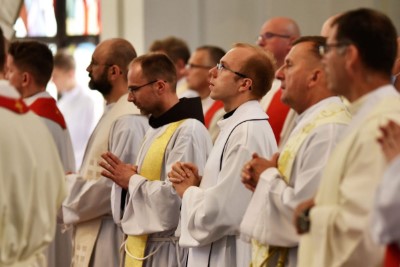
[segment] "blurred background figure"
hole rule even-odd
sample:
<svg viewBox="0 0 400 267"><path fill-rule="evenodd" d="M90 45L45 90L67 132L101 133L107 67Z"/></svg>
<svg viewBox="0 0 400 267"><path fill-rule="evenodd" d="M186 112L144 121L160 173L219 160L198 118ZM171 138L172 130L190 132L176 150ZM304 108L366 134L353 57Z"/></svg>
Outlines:
<svg viewBox="0 0 400 267"><path fill-rule="evenodd" d="M209 81L211 76L209 70L216 66L216 65L225 54L225 51L220 47L206 45L197 48L191 56L186 67L186 78L188 87L197 92L201 99L205 125L209 132L213 141L214 142L218 135L219 129L217 123L225 113L223 106L223 102L218 100L216 101L210 97Z"/></svg>
<svg viewBox="0 0 400 267"><path fill-rule="evenodd" d="M55 85L56 86L59 98L57 104L64 117L70 132L72 142L75 156L75 160L77 169L80 167L88 140L103 111L103 105L99 104L97 99L93 98L89 91L78 83L76 77L76 69L74 57L65 50L59 50L54 57L54 67L52 75L52 80Z"/></svg>
<svg viewBox="0 0 400 267"><path fill-rule="evenodd" d="M190 57L190 52L189 48L187 44L184 40L171 36L160 40L156 40L150 45L149 52L161 52L166 54L173 62L176 68L177 77L178 83L177 82L176 92L179 98L186 97L196 97L198 96L197 92L189 88L186 79L185 80L186 66Z"/></svg>

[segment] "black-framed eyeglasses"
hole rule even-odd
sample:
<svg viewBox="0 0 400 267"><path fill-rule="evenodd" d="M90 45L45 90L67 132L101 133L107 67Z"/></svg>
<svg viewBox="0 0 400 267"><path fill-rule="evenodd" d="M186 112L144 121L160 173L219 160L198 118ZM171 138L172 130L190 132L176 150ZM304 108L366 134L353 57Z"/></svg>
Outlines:
<svg viewBox="0 0 400 267"><path fill-rule="evenodd" d="M208 69L208 70L212 68L213 68L213 66L209 66L196 64L190 64L190 63L186 65L186 69L199 68L204 69Z"/></svg>
<svg viewBox="0 0 400 267"><path fill-rule="evenodd" d="M286 35L270 32L266 32L258 36L257 40L259 41L264 40L268 40L275 37L288 39L292 36Z"/></svg>
<svg viewBox="0 0 400 267"><path fill-rule="evenodd" d="M216 67L218 71L220 71L224 69L229 71L243 78L247 78L247 76L239 72L237 72L229 68L224 65L222 64L224 63L217 63Z"/></svg>
<svg viewBox="0 0 400 267"><path fill-rule="evenodd" d="M332 48L340 48L345 47L351 44L348 42L336 42L338 43L334 43L322 45L319 46L319 54L322 56L326 55L328 52L332 50Z"/></svg>
<svg viewBox="0 0 400 267"><path fill-rule="evenodd" d="M129 86L128 89L130 93L136 92L140 89L144 87L152 84L158 81L159 80L154 80L152 81L147 83L143 85L137 86Z"/></svg>

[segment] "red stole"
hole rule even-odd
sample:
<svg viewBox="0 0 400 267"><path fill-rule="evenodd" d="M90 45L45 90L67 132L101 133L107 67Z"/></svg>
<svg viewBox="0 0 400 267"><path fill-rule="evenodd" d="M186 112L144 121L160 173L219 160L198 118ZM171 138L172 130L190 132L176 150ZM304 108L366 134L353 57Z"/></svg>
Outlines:
<svg viewBox="0 0 400 267"><path fill-rule="evenodd" d="M16 113L23 114L29 111L29 109L27 105L20 99L11 98L3 96L0 96L0 106Z"/></svg>
<svg viewBox="0 0 400 267"><path fill-rule="evenodd" d="M270 116L268 120L272 128L277 144L279 144L280 139L280 135L287 115L290 109L290 107L281 102L282 89L280 87L273 96L269 105L266 111L267 115Z"/></svg>
<svg viewBox="0 0 400 267"><path fill-rule="evenodd" d="M400 250L397 244L391 243L393 244L388 245L386 251L384 263L384 267L399 267L400 265Z"/></svg>
<svg viewBox="0 0 400 267"><path fill-rule="evenodd" d="M52 98L38 98L28 107L39 116L42 117L46 118L55 122L60 125L62 129L66 129L66 124L63 116L56 104L56 101Z"/></svg>
<svg viewBox="0 0 400 267"><path fill-rule="evenodd" d="M208 129L212 119L214 115L219 109L223 108L223 102L222 102L218 100L213 103L213 104L207 111L205 114L204 119L206 128Z"/></svg>

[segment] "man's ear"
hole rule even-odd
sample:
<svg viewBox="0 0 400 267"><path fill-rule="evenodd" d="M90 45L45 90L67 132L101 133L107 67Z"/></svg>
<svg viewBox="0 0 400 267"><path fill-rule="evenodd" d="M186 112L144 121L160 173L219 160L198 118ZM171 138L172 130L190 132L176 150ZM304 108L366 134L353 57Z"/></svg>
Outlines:
<svg viewBox="0 0 400 267"><path fill-rule="evenodd" d="M248 78L243 78L242 81L239 91L241 92L248 91L252 90L252 80Z"/></svg>

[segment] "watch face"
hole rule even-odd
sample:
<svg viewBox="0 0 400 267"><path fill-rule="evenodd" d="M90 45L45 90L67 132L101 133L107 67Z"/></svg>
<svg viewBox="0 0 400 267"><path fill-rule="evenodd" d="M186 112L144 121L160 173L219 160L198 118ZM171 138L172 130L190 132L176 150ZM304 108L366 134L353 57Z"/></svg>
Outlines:
<svg viewBox="0 0 400 267"><path fill-rule="evenodd" d="M306 209L297 219L297 226L300 231L300 234L309 232L310 228L309 210L310 209Z"/></svg>

